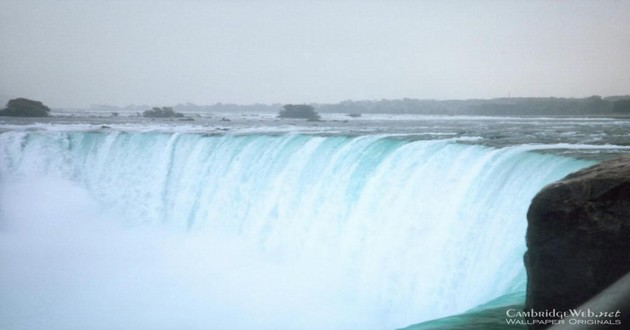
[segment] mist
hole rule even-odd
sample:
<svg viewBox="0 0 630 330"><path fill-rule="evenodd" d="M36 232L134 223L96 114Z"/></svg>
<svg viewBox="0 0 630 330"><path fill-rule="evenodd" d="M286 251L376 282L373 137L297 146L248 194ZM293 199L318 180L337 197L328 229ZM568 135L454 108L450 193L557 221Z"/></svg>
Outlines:
<svg viewBox="0 0 630 330"><path fill-rule="evenodd" d="M630 12L630 3L620 1L293 1L102 1L2 0L0 7L0 99L27 97L40 100L53 107L86 107L92 104L173 104L184 102L203 104L226 102L243 104L262 103L337 102L343 100L420 98L443 99L487 98L511 96L542 96L575 97L626 94L630 88L630 33L625 22Z"/></svg>
<svg viewBox="0 0 630 330"><path fill-rule="evenodd" d="M1 185L0 204L2 208L3 230L0 236L0 257L3 267L0 277L3 294L0 315L5 326L16 326L22 329L164 329L176 328L197 329L319 329L333 326L374 328L369 322L384 322L376 319L362 321L360 315L369 312L351 309L339 302L331 304L331 299L343 291L342 282L330 280L339 277L340 267L332 261L314 259L288 264L272 260L243 241L206 232L183 233L153 225L146 229L121 225L119 216L103 209L87 191L75 183L60 178L38 177L22 179ZM36 209L26 204L33 199L39 201Z"/></svg>

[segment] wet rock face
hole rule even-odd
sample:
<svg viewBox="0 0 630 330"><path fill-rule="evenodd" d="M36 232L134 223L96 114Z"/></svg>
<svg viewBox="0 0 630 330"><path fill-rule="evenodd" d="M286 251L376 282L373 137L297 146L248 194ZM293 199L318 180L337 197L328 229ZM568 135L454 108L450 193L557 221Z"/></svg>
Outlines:
<svg viewBox="0 0 630 330"><path fill-rule="evenodd" d="M621 157L574 173L557 182L545 187L533 200L528 212L527 251L524 259L528 277L527 295L525 309L538 311L553 310L565 311L579 306L609 286L630 271L630 157ZM533 329L542 329L546 326L529 326Z"/></svg>

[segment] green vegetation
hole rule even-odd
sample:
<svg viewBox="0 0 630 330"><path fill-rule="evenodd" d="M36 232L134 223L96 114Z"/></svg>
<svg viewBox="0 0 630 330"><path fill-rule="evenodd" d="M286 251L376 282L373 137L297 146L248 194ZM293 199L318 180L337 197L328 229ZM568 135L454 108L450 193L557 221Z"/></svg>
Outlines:
<svg viewBox="0 0 630 330"><path fill-rule="evenodd" d="M258 113L277 113L279 108L282 108L278 117L283 118L303 118L313 120L319 120L319 113L344 113L351 117L357 117L361 114L408 114L441 115L481 115L504 116L626 116L630 114L629 104L623 102L630 99L630 95L622 95L602 97L596 95L583 98L529 97L512 97L489 99L448 100L414 99L409 98L399 99L364 100L355 101L349 100L337 103L301 105L261 104L242 105L217 103L213 105L196 105L191 103L179 104L172 106L175 111L203 113L247 112ZM93 110L115 112L121 111L128 112L139 112L139 116L148 106L144 105L122 107L104 106L92 106Z"/></svg>
<svg viewBox="0 0 630 330"><path fill-rule="evenodd" d="M620 100L613 102L613 107L612 111L616 113L619 113L630 114L630 99L626 99L624 100Z"/></svg>
<svg viewBox="0 0 630 330"><path fill-rule="evenodd" d="M0 116L30 117L45 117L49 116L50 109L41 102L39 101L30 100L25 98L16 98L18 99L13 99L8 102L5 109L0 110Z"/></svg>
<svg viewBox="0 0 630 330"><path fill-rule="evenodd" d="M283 118L300 118L312 120L319 120L320 116L315 110L313 106L303 104L299 105L288 104L283 106L283 110L280 111L278 117Z"/></svg>
<svg viewBox="0 0 630 330"><path fill-rule="evenodd" d="M160 108L155 106L152 110L148 110L144 111L142 115L145 117L156 118L174 118L172 117L180 118L184 116L182 113L175 112L172 107L164 107Z"/></svg>
<svg viewBox="0 0 630 330"><path fill-rule="evenodd" d="M374 113L395 114L461 115L524 116L530 115L537 116L572 116L630 114L630 105L623 102L630 102L630 95L602 97L596 95L584 98L527 97L517 97L489 99L451 100L424 100L405 98L406 99L390 100L386 99L369 101L355 101L349 100L334 104L320 104L317 110L321 113L355 113L370 114Z"/></svg>

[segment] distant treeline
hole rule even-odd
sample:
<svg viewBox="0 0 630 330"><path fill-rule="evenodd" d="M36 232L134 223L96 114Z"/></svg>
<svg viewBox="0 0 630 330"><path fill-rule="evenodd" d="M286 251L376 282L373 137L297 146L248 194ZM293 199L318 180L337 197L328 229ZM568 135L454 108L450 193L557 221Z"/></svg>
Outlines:
<svg viewBox="0 0 630 330"><path fill-rule="evenodd" d="M511 115L593 115L630 114L630 95L605 97L595 96L583 98L557 98L553 97L541 98L508 98L457 100L422 100L409 98L394 100L374 100L354 101L350 100L332 104L310 104L320 113L371 114L375 113L386 114L419 114L442 115L490 115L494 116ZM189 103L171 106L175 111L187 113L193 112L202 113L246 111L251 112L279 112L282 108L283 104L261 104L243 105L218 103L213 105L198 105ZM152 107L144 105L139 106L128 106L123 108L110 106L93 106L92 110L107 111L127 111L142 112Z"/></svg>
<svg viewBox="0 0 630 330"><path fill-rule="evenodd" d="M414 99L367 101L346 101L336 104L326 104L317 106L317 111L322 113L331 112L350 113L422 114L475 115L578 115L623 113L630 114L630 95L628 96L616 96L603 98L599 96L595 96L584 98L512 98L457 100L422 100Z"/></svg>

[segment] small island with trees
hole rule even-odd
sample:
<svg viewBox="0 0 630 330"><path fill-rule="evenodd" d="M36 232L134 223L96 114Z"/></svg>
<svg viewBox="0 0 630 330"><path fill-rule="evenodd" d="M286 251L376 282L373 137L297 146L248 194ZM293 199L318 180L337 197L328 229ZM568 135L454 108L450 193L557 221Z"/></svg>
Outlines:
<svg viewBox="0 0 630 330"><path fill-rule="evenodd" d="M156 118L181 118L185 116L181 113L175 112L172 107L154 107L150 110L147 110L142 113L143 117Z"/></svg>
<svg viewBox="0 0 630 330"><path fill-rule="evenodd" d="M306 119L315 121L320 120L320 115L315 111L314 107L310 105L301 104L299 105L287 104L283 106L283 110L280 111L278 117L281 118L291 118Z"/></svg>
<svg viewBox="0 0 630 330"><path fill-rule="evenodd" d="M45 117L49 116L50 108L46 106L41 102L24 98L16 98L9 101L4 109L0 110L0 116L25 117Z"/></svg>

